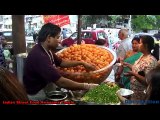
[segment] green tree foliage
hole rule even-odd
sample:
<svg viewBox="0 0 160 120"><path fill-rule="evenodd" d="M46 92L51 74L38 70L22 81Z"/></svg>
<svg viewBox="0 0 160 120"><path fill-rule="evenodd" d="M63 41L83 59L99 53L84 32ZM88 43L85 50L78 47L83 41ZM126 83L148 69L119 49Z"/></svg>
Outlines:
<svg viewBox="0 0 160 120"><path fill-rule="evenodd" d="M158 29L160 29L160 15L155 15L155 16L157 20L156 19L156 24L155 28Z"/></svg>
<svg viewBox="0 0 160 120"><path fill-rule="evenodd" d="M132 18L132 29L137 32L145 29L155 29L156 28L157 18L153 15L133 15Z"/></svg>
<svg viewBox="0 0 160 120"><path fill-rule="evenodd" d="M160 29L160 15L132 15L132 18L131 23L133 31L137 32L141 31L145 29L153 29L157 30L155 29ZM129 17L129 15L82 15L82 27L90 26L91 27L94 23L98 24L103 20L107 21L108 25L107 27L115 27L116 23L119 22L123 22L125 18Z"/></svg>
<svg viewBox="0 0 160 120"><path fill-rule="evenodd" d="M114 25L116 21L122 17L119 15L82 15L82 27L91 26L91 25L96 23L97 24L101 22L102 20L107 21L110 25L111 23L111 27L113 23Z"/></svg>

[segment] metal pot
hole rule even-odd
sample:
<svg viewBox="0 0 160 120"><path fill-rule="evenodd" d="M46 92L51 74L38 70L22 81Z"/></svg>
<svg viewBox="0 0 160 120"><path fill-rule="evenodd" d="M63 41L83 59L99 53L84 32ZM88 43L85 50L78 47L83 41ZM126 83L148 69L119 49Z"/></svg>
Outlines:
<svg viewBox="0 0 160 120"><path fill-rule="evenodd" d="M60 91L52 91L48 93L47 94L47 100L55 101L59 101L64 100L69 96L64 92Z"/></svg>

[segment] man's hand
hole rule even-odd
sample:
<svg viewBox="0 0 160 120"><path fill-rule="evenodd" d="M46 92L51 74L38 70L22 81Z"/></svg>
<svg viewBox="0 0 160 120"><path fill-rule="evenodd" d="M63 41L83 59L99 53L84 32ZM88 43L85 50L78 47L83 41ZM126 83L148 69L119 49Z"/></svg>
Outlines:
<svg viewBox="0 0 160 120"><path fill-rule="evenodd" d="M99 84L89 83L84 83L84 88L87 90L93 89L94 88L98 86L99 86Z"/></svg>
<svg viewBox="0 0 160 120"><path fill-rule="evenodd" d="M96 70L95 66L87 63L85 62L83 62L83 65L87 71L92 71Z"/></svg>

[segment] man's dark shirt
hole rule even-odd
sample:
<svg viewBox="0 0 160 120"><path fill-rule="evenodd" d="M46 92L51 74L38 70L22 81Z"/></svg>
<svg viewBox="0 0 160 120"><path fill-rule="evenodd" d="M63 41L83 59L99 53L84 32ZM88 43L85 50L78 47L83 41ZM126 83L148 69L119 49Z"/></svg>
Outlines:
<svg viewBox="0 0 160 120"><path fill-rule="evenodd" d="M42 89L49 83L57 81L61 76L60 74L54 66L59 66L61 64L62 60L63 59L58 58L54 53L53 55L54 59L55 60L51 62L50 58L49 57L45 51L40 44L38 44L34 46L32 50L28 55L24 68L24 72L23 81L24 84L28 94L33 95L37 93ZM51 63L53 62L53 64Z"/></svg>
<svg viewBox="0 0 160 120"><path fill-rule="evenodd" d="M33 37L34 42L35 42L38 36L38 35L39 34L35 33L34 32Z"/></svg>

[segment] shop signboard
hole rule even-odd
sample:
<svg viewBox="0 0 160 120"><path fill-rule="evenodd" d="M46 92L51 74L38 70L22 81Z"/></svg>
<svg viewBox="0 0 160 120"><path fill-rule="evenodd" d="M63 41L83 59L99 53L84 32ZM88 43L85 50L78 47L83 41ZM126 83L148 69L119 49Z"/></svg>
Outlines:
<svg viewBox="0 0 160 120"><path fill-rule="evenodd" d="M49 22L60 26L61 27L65 25L70 24L70 22L69 15L43 15L44 23L49 23Z"/></svg>

